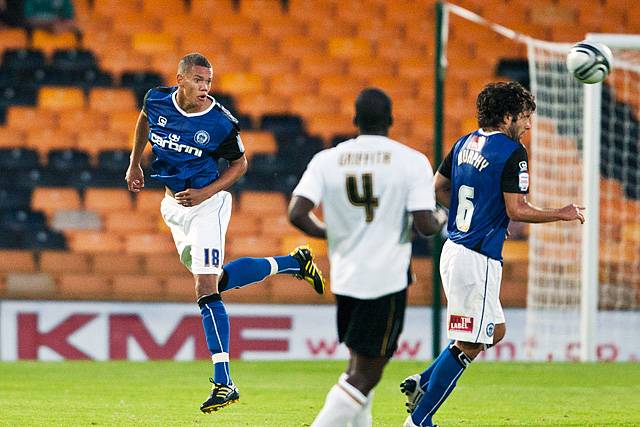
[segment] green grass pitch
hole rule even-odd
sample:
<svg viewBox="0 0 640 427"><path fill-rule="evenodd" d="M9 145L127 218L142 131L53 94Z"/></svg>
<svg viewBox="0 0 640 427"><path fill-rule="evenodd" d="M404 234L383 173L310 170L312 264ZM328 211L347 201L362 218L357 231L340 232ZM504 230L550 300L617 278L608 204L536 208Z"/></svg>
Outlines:
<svg viewBox="0 0 640 427"><path fill-rule="evenodd" d="M240 402L208 415L199 412L199 404L208 396L210 365L207 361L193 362L0 362L0 426L182 426L308 426L321 407L327 392L345 365L344 361L266 362L232 361L232 373L241 393ZM448 400L440 410L435 421L446 426L640 426L640 364L627 363L609 364L568 364L498 363L478 362L471 365ZM398 384L404 377L420 370L425 364L416 362L393 361L387 368L382 381L377 387L373 410L374 426L401 426L405 417L404 396L399 393Z"/></svg>

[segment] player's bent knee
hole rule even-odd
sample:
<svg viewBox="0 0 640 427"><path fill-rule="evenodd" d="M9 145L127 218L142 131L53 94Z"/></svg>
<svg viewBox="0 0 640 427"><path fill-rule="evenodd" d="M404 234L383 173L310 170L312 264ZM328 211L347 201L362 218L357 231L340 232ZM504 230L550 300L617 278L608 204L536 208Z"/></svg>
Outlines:
<svg viewBox="0 0 640 427"><path fill-rule="evenodd" d="M459 348L466 356L473 360L484 349L485 345L481 343L474 343L462 341L456 341L455 346Z"/></svg>
<svg viewBox="0 0 640 427"><path fill-rule="evenodd" d="M495 325L493 341L493 345L495 345L503 339L506 334L506 325L505 323L501 323Z"/></svg>
<svg viewBox="0 0 640 427"><path fill-rule="evenodd" d="M196 293L197 298L201 298L203 296L210 295L218 292L218 276L209 274L194 274Z"/></svg>

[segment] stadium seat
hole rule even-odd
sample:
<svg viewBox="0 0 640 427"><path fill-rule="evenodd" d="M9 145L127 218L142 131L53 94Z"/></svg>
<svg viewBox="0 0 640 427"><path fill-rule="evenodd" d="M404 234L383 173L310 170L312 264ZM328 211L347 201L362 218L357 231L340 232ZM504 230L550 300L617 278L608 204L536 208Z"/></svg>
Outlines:
<svg viewBox="0 0 640 427"><path fill-rule="evenodd" d="M397 39L403 37L405 28L401 25L389 25L389 23L380 19L376 20L362 19L359 21L354 22L356 26L356 37L368 40L374 44L383 39Z"/></svg>
<svg viewBox="0 0 640 427"><path fill-rule="evenodd" d="M180 16L186 14L186 6L184 1L180 0L142 0L141 3L142 7L142 11L145 15L157 17L163 17L167 15Z"/></svg>
<svg viewBox="0 0 640 427"><path fill-rule="evenodd" d="M259 224L261 219L256 215L232 215L226 235L232 238L259 235L260 228Z"/></svg>
<svg viewBox="0 0 640 427"><path fill-rule="evenodd" d="M112 17L117 14L126 13L136 12L141 11L140 2L136 1L132 1L123 3L119 0L92 0L92 10L93 14L105 16Z"/></svg>
<svg viewBox="0 0 640 427"><path fill-rule="evenodd" d="M22 130L26 131L32 129L34 123L38 123L39 126L49 128L55 128L58 124L58 113L50 110L46 110L31 106L11 106L7 112L7 127L11 129Z"/></svg>
<svg viewBox="0 0 640 427"><path fill-rule="evenodd" d="M58 290L60 294L66 298L98 298L103 299L108 298L112 295L112 291L110 281L108 277L104 276L89 275L85 273L63 272L58 280Z"/></svg>
<svg viewBox="0 0 640 427"><path fill-rule="evenodd" d="M238 94L259 93L264 90L264 84L263 79L260 75L252 73L234 72L229 72L227 73L223 73L220 77L218 88L225 93Z"/></svg>
<svg viewBox="0 0 640 427"><path fill-rule="evenodd" d="M319 114L332 114L339 110L340 103L338 98L329 95L325 96L315 96L307 94L305 95L297 95L291 97L290 108L292 112L303 117L310 117Z"/></svg>
<svg viewBox="0 0 640 427"><path fill-rule="evenodd" d="M137 102L134 94L132 90L123 88L94 88L89 93L89 107L91 110L98 111L105 113L110 113L118 111L128 111L137 110Z"/></svg>
<svg viewBox="0 0 640 427"><path fill-rule="evenodd" d="M125 247L127 253L136 254L172 253L178 254L173 240L171 236L163 233L132 233L125 236Z"/></svg>
<svg viewBox="0 0 640 427"><path fill-rule="evenodd" d="M343 58L327 57L326 53L308 52L300 58L299 73L307 78L319 79L325 77L339 76L344 75L347 69L347 63ZM307 92L302 92L297 95L310 94Z"/></svg>
<svg viewBox="0 0 640 427"><path fill-rule="evenodd" d="M267 239L260 236L239 236L235 237L229 236L226 246L226 258L229 260L241 257L259 257L272 256L275 254L280 254L281 245L278 239Z"/></svg>
<svg viewBox="0 0 640 427"><path fill-rule="evenodd" d="M54 34L45 30L37 29L33 31L31 39L31 44L33 48L40 49L48 55L52 54L57 49L70 49L79 48L76 36L73 32L63 32Z"/></svg>
<svg viewBox="0 0 640 427"><path fill-rule="evenodd" d="M49 298L55 295L55 283L52 277L45 273L33 272L35 273L8 273L6 277L6 293L12 297L23 298Z"/></svg>
<svg viewBox="0 0 640 427"><path fill-rule="evenodd" d="M25 142L25 146L30 148L36 150L43 159L46 158L47 153L51 150L58 149L71 149L75 147L76 143L76 134L71 131L68 131L55 128L43 128L39 127L32 127L28 133Z"/></svg>
<svg viewBox="0 0 640 427"><path fill-rule="evenodd" d="M26 138L26 134L23 130L12 128L5 126L0 126L0 149L4 150L9 149L19 148L23 143L24 139Z"/></svg>
<svg viewBox="0 0 640 427"><path fill-rule="evenodd" d="M16 188L22 191L30 191L38 187L56 187L67 186L69 183L69 178L68 174L62 173L51 168L38 166L37 167L27 168L14 171L15 187Z"/></svg>
<svg viewBox="0 0 640 427"><path fill-rule="evenodd" d="M311 288L307 282L298 280L292 276L284 275L278 275L267 278L267 280L271 287L271 302L277 304L328 304L334 301L333 295L329 292L323 295L319 295ZM321 268L326 279L326 270Z"/></svg>
<svg viewBox="0 0 640 427"><path fill-rule="evenodd" d="M239 203L240 211L243 214L251 215L252 212L259 212L267 214L277 213L284 214L287 208L287 201L284 196L284 195L278 192L260 192L246 191L241 194Z"/></svg>
<svg viewBox="0 0 640 427"><path fill-rule="evenodd" d="M46 228L46 219L42 212L37 211L33 211L29 209L4 209L4 205L3 208L0 212L0 229L20 233L30 228L36 229L41 228Z"/></svg>
<svg viewBox="0 0 640 427"><path fill-rule="evenodd" d="M326 47L324 43L320 41L311 39L305 36L293 34L295 35L284 36L278 43L278 48L280 55L295 59L302 58L305 54L309 54L311 52L323 53L325 51Z"/></svg>
<svg viewBox="0 0 640 427"><path fill-rule="evenodd" d="M377 45L377 56L384 59L396 62L403 58L407 57L422 56L427 56L425 46L414 42L409 43L399 39L381 39Z"/></svg>
<svg viewBox="0 0 640 427"><path fill-rule="evenodd" d="M92 51L84 49L56 49L53 53L51 64L55 69L70 72L79 71L97 68L97 62Z"/></svg>
<svg viewBox="0 0 640 427"><path fill-rule="evenodd" d="M130 151L130 145L131 143L128 135L124 133L110 130L96 130L92 132L81 132L78 136L76 148L86 152L91 156L95 157L99 152L109 150L123 150Z"/></svg>
<svg viewBox="0 0 640 427"><path fill-rule="evenodd" d="M258 33L256 21L240 15L234 12L227 12L223 10L218 10L214 9L217 13L208 15L209 21L208 27L213 37L217 37L229 41L237 36L253 35L257 36Z"/></svg>
<svg viewBox="0 0 640 427"><path fill-rule="evenodd" d="M316 0L289 0L288 3L287 14L294 19L302 22L325 21L332 21L335 11L335 3L329 2L319 2Z"/></svg>
<svg viewBox="0 0 640 427"><path fill-rule="evenodd" d="M135 128L138 118L140 114L140 110L135 109L131 110L115 111L109 114L108 120L108 128L109 130L123 134L129 134L133 132Z"/></svg>
<svg viewBox="0 0 640 427"><path fill-rule="evenodd" d="M167 299L174 301L186 301L191 302L195 300L195 290L193 277L189 274L183 274L173 274L165 277L165 288ZM226 296L225 297L225 301L227 301Z"/></svg>
<svg viewBox="0 0 640 427"><path fill-rule="evenodd" d="M122 236L107 232L99 231L78 231L69 236L69 249L75 252L86 253L124 253L124 242Z"/></svg>
<svg viewBox="0 0 640 427"><path fill-rule="evenodd" d="M185 266L180 261L180 259L177 253L159 253L155 254L147 254L142 256L143 262L139 265L143 266L143 269L146 274L163 276L164 275L183 275L187 277L191 280L191 286L188 287L190 291L193 291L193 278Z"/></svg>
<svg viewBox="0 0 640 427"><path fill-rule="evenodd" d="M328 52L330 56L343 59L364 58L370 57L373 51L371 44L368 40L354 37L335 37L328 40Z"/></svg>
<svg viewBox="0 0 640 427"><path fill-rule="evenodd" d="M45 86L40 88L38 95L38 107L54 111L75 110L85 108L85 98L82 89L74 87L49 87Z"/></svg>
<svg viewBox="0 0 640 427"><path fill-rule="evenodd" d="M164 293L164 283L158 278L160 277L138 274L118 274L113 277L113 288L114 296L119 299L143 300L148 301L157 301L161 300Z"/></svg>
<svg viewBox="0 0 640 427"><path fill-rule="evenodd" d="M143 257L139 255L126 254L113 252L115 253L96 253L91 255L91 270L93 274L109 276L116 274L141 274L143 270ZM114 258L118 260L118 262L114 262Z"/></svg>
<svg viewBox="0 0 640 427"><path fill-rule="evenodd" d="M246 153L249 158L256 153L270 153L275 154L277 150L276 142L273 133L265 131L245 131L241 133L242 140L246 150Z"/></svg>
<svg viewBox="0 0 640 427"><path fill-rule="evenodd" d="M305 76L298 74L291 74L277 77L275 76L269 79L269 94L280 97L288 97L299 94L310 93L316 93L318 85L317 80L306 78Z"/></svg>
<svg viewBox="0 0 640 427"><path fill-rule="evenodd" d="M6 148L0 149L0 168L8 171L13 170L33 168L39 166L38 155L35 150L29 148L17 147L23 142L14 140L15 148Z"/></svg>
<svg viewBox="0 0 640 427"><path fill-rule="evenodd" d="M157 224L154 217L143 216L133 214L129 211L124 211L117 210L113 211L104 212L105 222L105 230L124 235L128 233L141 232L155 232L157 229Z"/></svg>
<svg viewBox="0 0 640 427"><path fill-rule="evenodd" d="M140 32L133 34L132 40L132 47L135 52L150 55L161 55L167 52L175 51L177 47L177 42L174 36L166 33L158 32Z"/></svg>
<svg viewBox="0 0 640 427"><path fill-rule="evenodd" d="M28 39L26 30L22 28L2 28L0 31L0 51L4 51L7 49L22 49L27 48Z"/></svg>
<svg viewBox="0 0 640 427"><path fill-rule="evenodd" d="M31 273L36 271L36 264L33 253L28 250L0 250L0 273L15 272L20 272Z"/></svg>
<svg viewBox="0 0 640 427"><path fill-rule="evenodd" d="M390 76L395 74L395 68L393 63L376 58L370 57L361 57L359 58L354 58L348 62L348 73L355 78L361 80L370 80L374 78L379 78L385 76Z"/></svg>
<svg viewBox="0 0 640 427"><path fill-rule="evenodd" d="M7 230L0 228L0 248L5 249L23 249L22 244L22 232L18 233L14 231ZM4 190L0 190L0 200L2 200Z"/></svg>
<svg viewBox="0 0 640 427"><path fill-rule="evenodd" d="M297 59L285 56L279 53L261 51L249 56L251 72L267 77L279 76L296 72L296 67Z"/></svg>
<svg viewBox="0 0 640 427"><path fill-rule="evenodd" d="M272 114L285 113L289 110L289 105L287 97L278 97L263 93L259 93L257 94L240 94L235 97L238 106L238 110L251 116L255 120L260 116Z"/></svg>
<svg viewBox="0 0 640 427"><path fill-rule="evenodd" d="M63 130L67 131L76 132L80 135L84 133L91 133L97 130L101 131L107 127L107 121L104 115L99 112L83 109L70 110L58 115L58 127Z"/></svg>
<svg viewBox="0 0 640 427"><path fill-rule="evenodd" d="M57 231L60 231L68 235L78 231L95 230L99 230L103 228L103 224L101 218L96 212L85 210L57 210L52 216L50 220L51 229L52 228Z"/></svg>
<svg viewBox="0 0 640 427"><path fill-rule="evenodd" d="M278 15L268 14L261 17L258 22L259 30L259 37L268 39L273 41L278 42L285 37L292 36L304 33L304 25L300 22L293 19L287 15Z"/></svg>
<svg viewBox="0 0 640 427"><path fill-rule="evenodd" d="M136 209L137 215L149 215L154 214L159 215L160 211L160 204L165 195L164 189L160 190L145 189L141 192L136 194Z"/></svg>
<svg viewBox="0 0 640 427"><path fill-rule="evenodd" d="M63 250L67 249L67 244L65 236L58 231L46 229L28 229L23 234L22 241L23 247L32 250L56 249Z"/></svg>
<svg viewBox="0 0 640 427"><path fill-rule="evenodd" d="M50 250L44 250L40 252L39 259L39 270L52 275L57 275L61 273L74 273L85 274L90 272L90 257L86 254L79 254L68 251Z"/></svg>
<svg viewBox="0 0 640 427"><path fill-rule="evenodd" d="M335 37L355 37L355 26L356 25L339 20L334 17L326 20L320 20L317 17L311 20L305 20L308 36L313 39L321 41L327 41Z"/></svg>
<svg viewBox="0 0 640 427"><path fill-rule="evenodd" d="M68 173L74 170L85 168L89 166L89 157L86 152L71 148L69 149L52 149L47 154L47 167L52 169L60 173Z"/></svg>
<svg viewBox="0 0 640 427"><path fill-rule="evenodd" d="M412 57L401 58L398 63L398 76L409 79L430 81L433 85L434 66L432 57L426 56L416 56Z"/></svg>
<svg viewBox="0 0 640 427"><path fill-rule="evenodd" d="M33 193L31 200L31 208L34 210L38 210L42 211L49 216L53 214L56 210L76 210L80 209L81 205L79 194L75 189L67 188L36 188Z"/></svg>
<svg viewBox="0 0 640 427"><path fill-rule="evenodd" d="M340 98L346 97L355 100L357 95L365 85L364 80L359 80L347 75L328 75L320 78L319 85L319 95L334 96Z"/></svg>
<svg viewBox="0 0 640 427"><path fill-rule="evenodd" d="M301 245L309 245L313 251L314 255L319 257L323 257L327 256L328 250L326 240L310 237L297 230L294 234L286 235L282 235L280 249L280 253L288 253L295 248Z"/></svg>
<svg viewBox="0 0 640 427"><path fill-rule="evenodd" d="M1 64L2 69L16 72L21 71L31 71L35 69L41 68L46 65L46 58L42 50L29 48L18 48L14 49L7 49L3 51Z"/></svg>
<svg viewBox="0 0 640 427"><path fill-rule="evenodd" d="M101 213L116 211L131 212L133 208L133 203L131 193L125 189L89 188L85 191L84 198L84 207L88 210L92 210Z"/></svg>
<svg viewBox="0 0 640 427"><path fill-rule="evenodd" d="M306 126L310 134L319 135L327 142L334 134L352 134L356 130L352 121L353 117L351 115L337 114L323 114L307 118L306 119ZM355 94L351 97L355 100Z"/></svg>

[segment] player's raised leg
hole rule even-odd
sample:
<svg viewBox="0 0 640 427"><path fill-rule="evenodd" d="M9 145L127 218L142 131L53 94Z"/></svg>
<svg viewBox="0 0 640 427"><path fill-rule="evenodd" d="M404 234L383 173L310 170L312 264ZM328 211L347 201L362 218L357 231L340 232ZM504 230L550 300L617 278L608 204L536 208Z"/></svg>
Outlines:
<svg viewBox="0 0 640 427"><path fill-rule="evenodd" d="M279 274L289 274L310 284L319 295L324 293L325 282L322 273L315 263L311 249L307 246L298 246L289 255L259 258L244 257L236 259L223 267L223 274L219 284L220 292L241 288L261 281L270 275Z"/></svg>

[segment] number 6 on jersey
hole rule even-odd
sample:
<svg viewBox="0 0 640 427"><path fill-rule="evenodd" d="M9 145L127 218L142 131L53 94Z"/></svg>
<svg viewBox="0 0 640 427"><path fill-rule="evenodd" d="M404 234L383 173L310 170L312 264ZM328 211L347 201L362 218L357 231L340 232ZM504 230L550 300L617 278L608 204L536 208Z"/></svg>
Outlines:
<svg viewBox="0 0 640 427"><path fill-rule="evenodd" d="M456 215L456 227L462 232L466 232L469 230L474 210L474 205L472 201L474 194L474 188L465 185L461 185L458 192L458 207Z"/></svg>

